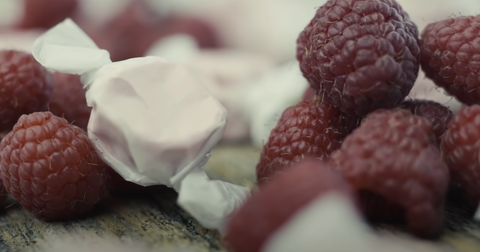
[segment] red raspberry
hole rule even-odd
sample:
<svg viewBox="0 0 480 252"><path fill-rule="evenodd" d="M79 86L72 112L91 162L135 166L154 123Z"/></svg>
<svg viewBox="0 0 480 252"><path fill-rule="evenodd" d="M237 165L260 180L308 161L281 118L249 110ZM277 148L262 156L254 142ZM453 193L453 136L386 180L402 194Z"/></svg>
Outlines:
<svg viewBox="0 0 480 252"><path fill-rule="evenodd" d="M80 80L80 76L76 75L60 73L53 74L55 82L53 93L48 106L49 111L58 116L63 117L69 122L83 129L87 129L91 108L87 106L85 94L86 91L83 87L83 85Z"/></svg>
<svg viewBox="0 0 480 252"><path fill-rule="evenodd" d="M16 122L21 115L43 110L47 109L47 103L51 96L53 88L53 80L51 74L42 66L37 62L31 54L18 51L8 50L0 51L0 131L11 130L11 128Z"/></svg>
<svg viewBox="0 0 480 252"><path fill-rule="evenodd" d="M442 154L450 170L453 184L458 186L465 191L466 195L470 200L473 206L477 207L480 201L480 112L480 105L463 106L458 113L453 118L445 132L441 145Z"/></svg>
<svg viewBox="0 0 480 252"><path fill-rule="evenodd" d="M320 160L326 160L331 152L339 148L342 140L347 134L347 130L342 128L345 118L338 110L328 103L320 103L317 101L302 101L299 103L289 108L284 111L276 126L271 132L267 143L264 145L259 162L256 168L257 180L260 185L267 181L279 170L290 165L294 162L302 160L306 156L312 156Z"/></svg>
<svg viewBox="0 0 480 252"><path fill-rule="evenodd" d="M346 196L354 200L352 189L348 185L337 173L333 172L329 166L321 161L309 158L297 163L290 169L275 176L273 180L251 196L238 210L233 213L228 223L226 239L235 252L259 252L269 237L297 212L313 200L324 194L331 192L337 192Z"/></svg>
<svg viewBox="0 0 480 252"><path fill-rule="evenodd" d="M448 108L437 102L428 100L407 100L402 102L399 107L410 111L412 114L426 118L431 124L432 128L437 140L437 145L440 145L441 139L446 129L448 124L453 116L453 112Z"/></svg>
<svg viewBox="0 0 480 252"><path fill-rule="evenodd" d="M99 47L110 51L112 61L126 60L130 58L143 56L157 40L169 35L184 33L193 36L196 40L201 48L206 48L217 47L217 40L215 32L210 26L203 22L194 18L176 17L160 17L154 13L146 6L144 1L133 1L120 13L104 25L97 31L93 32L92 36Z"/></svg>
<svg viewBox="0 0 480 252"><path fill-rule="evenodd" d="M421 66L427 77L433 80L435 84L445 89L450 94L456 97L461 103L472 104L480 103L480 15L476 16L464 16L448 19L430 24L426 26L421 35L422 40L421 49Z"/></svg>
<svg viewBox="0 0 480 252"><path fill-rule="evenodd" d="M355 113L360 116L364 116L369 112L379 108L391 108L399 104L409 93L418 75L420 55L417 26L410 20L407 14L395 0L330 0L318 9L314 17L297 39L297 57L304 75L309 81L312 87L317 90L326 100L331 102L342 111L348 113Z"/></svg>
<svg viewBox="0 0 480 252"><path fill-rule="evenodd" d="M40 218L48 220L63 220L77 216L87 212L101 199L105 192L105 182L106 166L98 157L85 131L68 123L65 119L55 116L49 112L36 112L31 114L21 116L14 128L0 143L0 164L1 176L7 191L25 208Z"/></svg>
<svg viewBox="0 0 480 252"><path fill-rule="evenodd" d="M443 223L443 217L441 209L449 181L449 174L447 166L442 160L439 149L435 146L435 139L431 125L426 118L413 115L404 109L385 110L381 109L371 113L366 118L359 127L346 137L340 149L332 153L330 157L330 162L332 166L343 174L353 187L360 191L368 191L385 199L389 206L395 205L403 207L408 228L416 235L426 237L433 237L440 233ZM368 218L384 205L371 206L367 200L364 210Z"/></svg>
<svg viewBox="0 0 480 252"><path fill-rule="evenodd" d="M47 29L52 27L62 21L66 18L73 15L78 6L78 0L23 0L24 5L24 9L23 16L17 27L26 29L37 28L43 28Z"/></svg>

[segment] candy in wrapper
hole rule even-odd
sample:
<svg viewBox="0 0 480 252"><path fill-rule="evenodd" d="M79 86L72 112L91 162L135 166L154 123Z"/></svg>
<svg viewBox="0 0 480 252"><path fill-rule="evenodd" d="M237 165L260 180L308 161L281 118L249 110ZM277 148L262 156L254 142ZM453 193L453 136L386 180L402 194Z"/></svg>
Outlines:
<svg viewBox="0 0 480 252"><path fill-rule="evenodd" d="M433 252L441 250L428 243L414 240L410 238L396 237L392 235L376 235L361 218L355 210L351 201L344 196L336 193L330 193L321 196L305 207L301 210L284 225L272 235L266 245L263 247L262 252L289 252L293 251L312 252L320 251L325 252L381 252L385 251L400 252L414 251L423 252Z"/></svg>
<svg viewBox="0 0 480 252"><path fill-rule="evenodd" d="M225 108L212 96L201 82L188 69L158 57L142 57L111 63L108 51L99 49L91 39L70 19L66 19L37 39L32 52L37 61L49 69L65 73L79 74L86 89L87 104L92 107L88 130L89 136L102 159L107 163L126 180L143 186L164 185L174 188L179 194L177 203L206 227L222 229L225 219L249 194L250 189L220 181L210 181L201 167L208 161L210 151L217 143L222 135L226 117Z"/></svg>
<svg viewBox="0 0 480 252"><path fill-rule="evenodd" d="M249 139L249 118L244 114L241 94L245 93L245 89L250 89L253 83L249 80L255 79L274 68L276 64L271 58L256 54L229 49L200 49L197 45L193 37L186 35L173 35L162 39L155 44L149 51L147 55L159 56L169 60L182 63L189 67L202 79L209 90L222 104L228 110L228 118L224 133L222 137L222 141L239 141Z"/></svg>
<svg viewBox="0 0 480 252"><path fill-rule="evenodd" d="M308 83L300 71L299 64L297 61L290 61L266 73L251 81L252 83L244 85L250 87L242 96L245 114L250 118L250 132L252 141L255 146L260 148L267 142L271 131L276 125L281 115L285 109L299 102L308 86Z"/></svg>

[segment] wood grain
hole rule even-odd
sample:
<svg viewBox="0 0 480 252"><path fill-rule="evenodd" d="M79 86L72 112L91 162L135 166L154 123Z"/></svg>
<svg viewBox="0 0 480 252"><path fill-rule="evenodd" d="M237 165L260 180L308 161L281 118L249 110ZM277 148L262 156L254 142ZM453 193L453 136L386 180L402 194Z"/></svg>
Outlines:
<svg viewBox="0 0 480 252"><path fill-rule="evenodd" d="M113 195L104 201L86 217L68 222L48 223L35 218L17 204L10 206L0 216L0 251L51 251L47 249L53 239L67 235L85 235L103 239L114 237L120 241L130 241L145 245L151 251L164 251L168 248L181 248L196 252L211 251L228 251L217 232L205 229L183 211L175 204L176 193L167 188L156 188L155 190L133 195ZM461 198L461 194L454 192L450 197L445 211L446 225L444 234L438 241L426 241L418 240L409 236L402 227L386 225L377 225L380 234L385 235L403 237L433 251L445 251L468 252L480 251L480 225L471 220L472 209L465 207ZM214 150L212 157L205 167L210 177L216 179L221 179L253 188L255 184L255 166L261 152L247 145L221 145Z"/></svg>

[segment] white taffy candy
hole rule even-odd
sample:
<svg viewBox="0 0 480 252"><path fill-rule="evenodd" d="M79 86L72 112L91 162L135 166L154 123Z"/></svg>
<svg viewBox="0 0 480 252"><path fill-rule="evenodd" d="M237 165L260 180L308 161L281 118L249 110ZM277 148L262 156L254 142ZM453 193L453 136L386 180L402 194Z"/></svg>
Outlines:
<svg viewBox="0 0 480 252"><path fill-rule="evenodd" d="M209 90L222 104L228 110L228 118L224 133L222 137L222 141L239 141L249 139L250 135L249 124L249 119L243 109L243 100L240 94L244 94L246 89L251 88L251 80L256 79L274 68L276 64L274 60L268 57L253 53L249 53L232 49L200 49L197 45L195 41L190 35L174 35L163 38L152 47L147 54L161 57L172 61L181 63L189 67L202 79Z"/></svg>
<svg viewBox="0 0 480 252"><path fill-rule="evenodd" d="M308 82L303 76L301 72L297 61L291 61L280 66L258 77L249 84L244 84L251 87L242 95L245 112L250 119L250 132L253 143L256 147L262 147L267 141L271 131L276 125L281 115L285 109L301 101L302 97L308 86Z"/></svg>
<svg viewBox="0 0 480 252"><path fill-rule="evenodd" d="M70 74L80 74L86 90L87 104L93 108L88 127L88 134L102 159L127 180L143 186L156 185L165 185L173 188L179 193L178 204L182 207L206 227L222 229L225 219L250 193L248 188L220 181L210 181L201 167L207 162L211 150L221 138L226 119L226 110L210 93L200 81L186 68L158 57L142 57L111 63L107 51L98 48L88 36L71 20L67 19L46 32L34 43L33 54L37 61L49 69Z"/></svg>
<svg viewBox="0 0 480 252"><path fill-rule="evenodd" d="M429 243L414 240L410 238L398 237L391 235L378 235L365 223L354 209L352 203L342 195L334 193L330 193L321 196L302 209L296 214L285 224L271 236L264 246L261 252L289 252L293 251L312 252L322 251L323 252L382 252L386 251L397 252L439 252L441 248L435 247Z"/></svg>

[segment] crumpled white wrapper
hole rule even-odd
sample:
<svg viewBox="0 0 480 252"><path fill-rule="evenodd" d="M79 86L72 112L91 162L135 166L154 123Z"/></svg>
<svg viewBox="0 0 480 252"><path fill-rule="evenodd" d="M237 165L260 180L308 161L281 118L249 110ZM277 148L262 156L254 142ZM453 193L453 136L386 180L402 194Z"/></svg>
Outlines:
<svg viewBox="0 0 480 252"><path fill-rule="evenodd" d="M88 134L101 158L127 180L143 186L156 185L165 185L173 188L179 193L178 204L207 228L216 228L222 230L225 220L234 209L240 205L250 192L247 188L224 182L210 180L201 168L207 161L210 155L210 151L221 138L226 119L226 110L188 69L158 57L143 57L112 63L108 52L98 48L90 38L70 19L66 20L49 30L36 41L32 53L38 62L49 69L70 74L80 74L86 90L87 104L93 108L88 127Z"/></svg>
<svg viewBox="0 0 480 252"><path fill-rule="evenodd" d="M181 63L187 66L201 78L209 90L222 104L228 110L228 117L224 133L222 137L222 141L237 141L248 140L250 137L250 119L244 113L241 94L244 94L246 89L250 89L252 84L258 84L251 81L261 76L275 68L277 64L272 58L263 56L255 53L249 53L233 49L200 49L195 41L190 35L173 35L160 39L147 53L147 55L159 56L168 60Z"/></svg>
<svg viewBox="0 0 480 252"><path fill-rule="evenodd" d="M311 252L315 252L319 251L326 252L382 252L386 251L397 252L438 252L442 250L428 243L414 240L410 238L390 235L378 235L364 222L354 208L350 200L340 194L334 193L321 195L321 196L306 206L297 213L291 219L272 235L263 247L262 252L290 252L294 251Z"/></svg>
<svg viewBox="0 0 480 252"><path fill-rule="evenodd" d="M243 96L243 109L250 119L250 131L252 142L256 147L261 148L268 140L271 131L276 125L281 115L285 109L298 103L302 98L304 93L309 86L308 82L303 76L300 70L299 64L295 59L278 67L252 80L250 84L243 84L250 87Z"/></svg>

